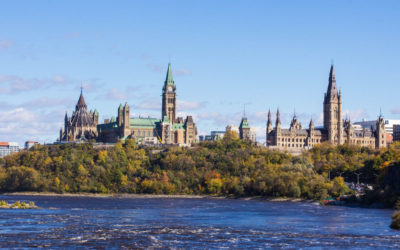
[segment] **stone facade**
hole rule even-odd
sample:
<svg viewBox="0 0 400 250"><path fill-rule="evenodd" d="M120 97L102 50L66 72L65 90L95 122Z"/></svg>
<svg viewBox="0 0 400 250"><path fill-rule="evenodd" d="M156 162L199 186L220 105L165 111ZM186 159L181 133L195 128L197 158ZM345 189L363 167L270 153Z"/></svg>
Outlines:
<svg viewBox="0 0 400 250"><path fill-rule="evenodd" d="M67 141L71 142L78 141L86 141L92 139L96 139L98 134L97 133L97 127L99 119L99 114L96 110L87 112L87 106L84 99L82 90L77 104L73 113L70 118L66 112L64 122L64 130L61 128L59 141Z"/></svg>
<svg viewBox="0 0 400 250"><path fill-rule="evenodd" d="M245 141L252 143L256 143L256 136L255 132L250 126L246 117L243 117L240 124L239 129L239 138Z"/></svg>
<svg viewBox="0 0 400 250"><path fill-rule="evenodd" d="M310 121L308 129L303 129L301 125L298 121L295 114L292 120L289 129L282 129L281 125L279 108L277 111L276 116L275 128L272 124L271 111L268 112L268 116L266 134L266 145L272 148L284 149L294 151L312 147L316 144L324 142L328 142L334 145L347 144L363 146L374 148L379 148L386 147L385 126L383 117L380 115L376 122L376 130L364 129L361 131L355 131L349 119L343 120L342 115L342 98L341 91L337 90L334 67L332 65L330 70L328 88L324 96L323 109L323 128L315 128L312 120Z"/></svg>
<svg viewBox="0 0 400 250"><path fill-rule="evenodd" d="M150 141L165 144L180 144L189 145L197 141L197 129L192 117L193 116L188 116L184 119L181 117L176 117L177 111L176 88L172 74L171 66L169 63L168 67L167 74L162 91L162 96L161 119L153 118L136 117L134 118L130 117L130 108L128 104L120 105L117 112L118 114L117 118L106 122L97 126L98 134L98 141L107 143L111 142L112 143L130 138L134 139L140 143Z"/></svg>

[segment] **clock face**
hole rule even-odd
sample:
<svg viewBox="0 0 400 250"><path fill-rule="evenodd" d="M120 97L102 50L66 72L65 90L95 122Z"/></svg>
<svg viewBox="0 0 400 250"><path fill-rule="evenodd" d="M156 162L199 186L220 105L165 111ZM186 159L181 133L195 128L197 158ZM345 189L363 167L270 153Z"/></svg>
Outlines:
<svg viewBox="0 0 400 250"><path fill-rule="evenodd" d="M168 88L168 92L172 92L173 90L172 86L169 86Z"/></svg>

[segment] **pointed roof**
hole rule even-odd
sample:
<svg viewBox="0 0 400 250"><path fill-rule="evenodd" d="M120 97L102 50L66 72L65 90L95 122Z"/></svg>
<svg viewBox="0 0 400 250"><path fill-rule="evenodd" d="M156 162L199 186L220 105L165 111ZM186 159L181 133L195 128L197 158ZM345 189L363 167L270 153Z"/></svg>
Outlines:
<svg viewBox="0 0 400 250"><path fill-rule="evenodd" d="M309 127L314 127L313 121L312 117L310 120Z"/></svg>
<svg viewBox="0 0 400 250"><path fill-rule="evenodd" d="M118 110L122 110L123 108L122 103L120 103Z"/></svg>
<svg viewBox="0 0 400 250"><path fill-rule="evenodd" d="M280 112L278 107L277 112L276 116L277 116L276 120L276 124L280 124L281 123L280 118Z"/></svg>
<svg viewBox="0 0 400 250"><path fill-rule="evenodd" d="M248 121L246 117L243 117L240 124L239 128L250 128Z"/></svg>
<svg viewBox="0 0 400 250"><path fill-rule="evenodd" d="M327 92L327 96L331 97L337 95L338 91L337 89L336 82L335 73L333 64L332 64L330 69L329 78L329 82Z"/></svg>
<svg viewBox="0 0 400 250"><path fill-rule="evenodd" d="M81 87L81 91L79 99L76 106L76 110L83 108L87 109L87 105L86 105L83 95L83 91Z"/></svg>
<svg viewBox="0 0 400 250"><path fill-rule="evenodd" d="M271 113L269 108L268 113L268 124L272 123L271 122Z"/></svg>
<svg viewBox="0 0 400 250"><path fill-rule="evenodd" d="M167 74L166 76L165 85L174 85L174 82L172 74L171 63L169 63L168 66Z"/></svg>

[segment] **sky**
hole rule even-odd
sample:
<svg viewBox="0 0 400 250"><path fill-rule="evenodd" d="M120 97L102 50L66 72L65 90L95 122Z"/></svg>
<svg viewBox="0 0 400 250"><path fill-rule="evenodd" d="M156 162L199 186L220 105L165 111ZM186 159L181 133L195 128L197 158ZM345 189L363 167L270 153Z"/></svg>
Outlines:
<svg viewBox="0 0 400 250"><path fill-rule="evenodd" d="M161 94L168 63L171 62L177 91L179 116L193 115L200 135L216 130L224 130L227 124L238 126L244 111L251 126L257 130L257 141L265 142L265 127L268 109L275 113L279 106L283 127L288 126L295 112L303 127L307 127L311 117L318 126L322 124L322 102L327 88L330 65L334 64L338 88L342 91L344 112L352 121L375 120L381 110L386 119L400 119L399 91L400 87L400 14L400 1L339 0L335 1L173 1L12 1L2 0L0 4L1 11L0 24L0 141L15 141L21 144L28 140L50 143L56 141L66 113L71 114L79 97L81 84L88 109L98 109L101 121L117 115L118 104L128 102L132 116L161 117Z"/></svg>

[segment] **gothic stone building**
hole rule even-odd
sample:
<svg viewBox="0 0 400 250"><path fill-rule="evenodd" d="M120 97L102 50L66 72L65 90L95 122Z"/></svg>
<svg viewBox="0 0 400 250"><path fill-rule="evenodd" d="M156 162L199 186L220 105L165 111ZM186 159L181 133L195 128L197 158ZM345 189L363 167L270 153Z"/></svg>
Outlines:
<svg viewBox="0 0 400 250"><path fill-rule="evenodd" d="M376 122L376 130L364 129L361 131L355 131L349 119L343 120L342 115L342 98L341 91L337 90L334 68L332 64L330 71L328 89L324 96L323 109L323 128L315 128L312 120L310 121L308 129L303 129L301 124L298 121L295 114L292 120L289 129L285 129L281 128L280 113L278 108L276 115L275 127L272 126L271 112L268 112L268 117L266 133L266 142L269 147L294 151L312 147L316 144L324 142L328 142L334 145L347 144L363 146L373 148L379 148L386 147L385 130L384 118L380 115Z"/></svg>
<svg viewBox="0 0 400 250"><path fill-rule="evenodd" d="M87 106L84 99L83 94L81 88L81 93L77 104L73 113L69 118L67 113L65 114L64 125L64 131L62 128L60 131L60 141L70 141L68 142L84 140L85 141L91 139L96 139L97 135L97 127L99 119L99 114L96 110L88 112L87 110Z"/></svg>
<svg viewBox="0 0 400 250"><path fill-rule="evenodd" d="M114 142L131 138L139 142L143 142L169 144L182 144L189 145L196 141L197 135L197 129L192 117L193 116L188 116L184 119L181 117L176 117L177 113L177 103L176 86L173 79L171 66L169 63L166 78L162 91L162 98L161 119L154 118L134 117L136 118L130 117L130 108L128 104L120 105L117 112L117 119L113 118L110 120L106 120L104 124L97 125L98 141L107 143Z"/></svg>

